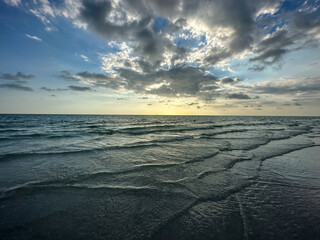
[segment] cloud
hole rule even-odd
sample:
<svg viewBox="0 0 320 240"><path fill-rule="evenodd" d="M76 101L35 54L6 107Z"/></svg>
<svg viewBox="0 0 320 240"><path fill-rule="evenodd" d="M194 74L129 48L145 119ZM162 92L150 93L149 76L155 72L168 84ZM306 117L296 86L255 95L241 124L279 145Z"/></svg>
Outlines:
<svg viewBox="0 0 320 240"><path fill-rule="evenodd" d="M9 80L13 80L17 81L22 80L27 80L35 78L35 75L31 75L25 74L21 72L18 72L14 75L9 73L5 73L0 76L0 79Z"/></svg>
<svg viewBox="0 0 320 240"><path fill-rule="evenodd" d="M320 92L320 77L314 77L314 78L292 79L286 79L285 81L275 82L271 82L261 83L254 86L250 89L258 93L263 94L276 94L280 95L285 94L289 94L310 93L316 93Z"/></svg>
<svg viewBox="0 0 320 240"><path fill-rule="evenodd" d="M114 1L84 1L80 10L79 19L91 30L103 36L108 40L115 40L130 41L136 53L154 62L159 60L164 61L164 51L171 55L172 60L181 58L185 55L183 47L175 45L165 33L173 34L189 26L187 22L199 22L198 26L202 26L202 30L212 31L218 28L229 28L229 42L221 38L226 44L226 46L217 48L212 46L204 59L204 63L209 64L215 64L240 52L248 48L253 41L251 34L254 28L254 18L255 11L262 7L255 3L250 1L240 1L234 0L226 1L208 1L204 4L200 4L186 0L184 1L160 1L154 0L148 1L138 0L136 1L121 1L121 3ZM169 19L169 24L159 32L155 24L155 16L161 16Z"/></svg>
<svg viewBox="0 0 320 240"><path fill-rule="evenodd" d="M260 65L253 65L253 66L248 68L248 70L256 72L258 72L262 71L266 68L264 66Z"/></svg>
<svg viewBox="0 0 320 240"><path fill-rule="evenodd" d="M141 73L126 69L119 69L119 73L120 77L124 79L125 84L123 87L128 90L132 90L137 93L149 94L161 96L174 97L186 97L197 96L205 87L216 83L217 79L214 75L207 73L204 69L185 65L180 66L166 70L161 70L149 73Z"/></svg>
<svg viewBox="0 0 320 240"><path fill-rule="evenodd" d="M220 79L220 82L223 84L231 84L231 85L241 82L239 81L243 81L243 79L235 78L227 77L223 77L225 78Z"/></svg>
<svg viewBox="0 0 320 240"><path fill-rule="evenodd" d="M53 89L53 88L42 87L39 89L50 92L57 91L67 91L68 89L57 88Z"/></svg>
<svg viewBox="0 0 320 240"><path fill-rule="evenodd" d="M98 87L110 88L111 89L118 90L122 84L122 81L118 79L112 78L104 74L90 73L86 71L75 74L75 77L77 80L85 84L89 84Z"/></svg>
<svg viewBox="0 0 320 240"><path fill-rule="evenodd" d="M271 35L257 44L255 51L258 55L254 57L249 59L249 62L254 62L258 61L263 64L266 65L270 65L280 61L283 55L290 51L291 50L287 48L295 43L295 36L290 36L288 30L280 30L275 32ZM258 68L253 68L256 69L260 69Z"/></svg>
<svg viewBox="0 0 320 240"><path fill-rule="evenodd" d="M42 39L36 36L32 36L28 34L25 34L28 38L33 39L37 41L42 41Z"/></svg>
<svg viewBox="0 0 320 240"><path fill-rule="evenodd" d="M45 24L47 29L54 29L51 22L53 18L59 17L70 18L77 27L84 28L97 34L110 42L126 43L131 50L130 57L124 58L119 54L112 59L116 63L120 63L127 67L131 66L131 70L147 72L167 68L173 68L178 64L197 64L202 67L213 67L217 65L223 65L233 58L243 58L250 55L249 63L255 64L248 69L254 71L261 71L268 65L279 64L285 54L292 51L317 46L318 42L315 38L320 25L319 15L317 9L318 5L310 1L298 3L297 8L292 10L286 7L283 1L273 0L258 1L254 0L205 0L200 2L193 0L121 0L69 0L55 5L46 0L41 0L30 4L30 12L36 16ZM109 67L107 73L112 74L113 67ZM81 55L85 62L89 59L85 55ZM28 35L32 38L38 40L38 37ZM20 2L12 0L7 2ZM103 59L104 61L113 54Z"/></svg>
<svg viewBox="0 0 320 240"><path fill-rule="evenodd" d="M107 40L128 41L135 52L143 58L147 59L153 63L164 60L163 52L179 53L181 50L170 41L166 35L156 29L154 19L151 3L144 1L137 1L133 2L129 1L118 2L114 1L92 1L84 0L77 19L82 22L89 29L104 37Z"/></svg>
<svg viewBox="0 0 320 240"><path fill-rule="evenodd" d="M290 52L306 48L314 48L318 46L319 42L318 37L316 37L317 33L320 29L320 22L319 15L315 9L308 11L310 6L307 1L300 7L299 11L288 12L281 13L282 21L290 22L282 27L277 27L275 31L265 36L261 41L256 43L253 50L256 56L249 59L249 62L260 62L261 66L256 65L249 68L249 70L256 71L262 71L265 66L271 65L276 63L278 64L282 60L284 55Z"/></svg>
<svg viewBox="0 0 320 240"><path fill-rule="evenodd" d="M10 84L2 84L1 83L0 88L4 88L16 90L25 91L33 91L33 89L32 88L21 85L19 84L14 83Z"/></svg>
<svg viewBox="0 0 320 240"><path fill-rule="evenodd" d="M173 98L191 98L206 102L211 102L218 98L224 98L238 100L252 99L250 96L242 91L251 91L253 88L238 86L239 82L243 81L243 79L235 77L227 77L219 78L207 71L203 68L186 65L180 65L176 67L168 69L161 69L157 71L145 72L139 72L126 68L121 68L117 69L115 77L99 73L91 73L86 71L73 74L67 71L63 71L61 75L67 80L72 80L90 86L110 89L127 93L132 92L143 96L148 95L152 95L160 97ZM197 102L192 102L188 105L195 104ZM50 91L53 89L43 89L44 90ZM259 99L258 95L253 99ZM142 97L142 99L148 99L148 97ZM123 100L123 98L119 98L118 100ZM238 94L237 90L241 91Z"/></svg>
<svg viewBox="0 0 320 240"><path fill-rule="evenodd" d="M58 29L53 25L52 21L58 14L59 16L60 11L56 6L52 6L49 0L32 0L34 1L29 1L26 5L30 8L29 12L38 18L45 26L45 30L50 32L51 31L57 31ZM72 0L69 0L65 2L72 2Z"/></svg>
<svg viewBox="0 0 320 240"><path fill-rule="evenodd" d="M48 0L43 0L31 5L30 12L39 18L47 27L51 27L54 18L59 17L69 18L75 26L94 33L105 40L107 48L99 53L102 73L61 71L58 78L86 85L86 87L67 88L68 90L89 91L97 87L104 88L123 93L132 93L142 96L165 98L183 98L186 104L196 102L219 102L219 98L229 102L261 102L266 95L307 94L318 92L317 81L311 79L283 81L253 85L245 84L241 87L239 83L247 78L241 69L235 72L229 67L239 61L246 62L241 65L255 72L255 76L270 66L280 66L285 60L288 53L302 49L316 47L319 41L320 20L319 15L319 6L309 1L296 3L297 8L293 10L287 7L282 1L274 0L259 1L253 0L206 0L202 1L188 0L83 0L79 1L71 0L65 1L60 4L50 4ZM45 91L59 91L59 89L44 88ZM84 55L78 55L85 61L90 60ZM220 70L228 69L223 77ZM39 37L27 35L34 39Z"/></svg>
<svg viewBox="0 0 320 240"><path fill-rule="evenodd" d="M282 60L282 56L291 51L307 47L307 41L302 39L301 29L308 30L313 29L319 25L319 17L304 12L296 16L292 14L283 14L277 17L277 22L280 17L284 17L288 20L283 29L277 30L267 38L264 29L259 29L259 24L266 21L268 14L275 14L281 6L278 1L273 0L261 1L246 0L242 1L235 0L221 1L206 1L201 4L195 1L185 0L167 2L154 0L147 1L141 0L133 1L83 1L77 19L83 22L88 28L109 40L125 41L129 44L138 58L139 66L145 73L166 65L174 67L176 63L182 63L190 60L199 62L202 66L214 66L237 56L251 52L255 55L248 62L259 62L263 65L272 65ZM164 27L159 28L156 21L158 15L167 22ZM190 36L183 38L186 40L184 45L177 44L180 35L192 33ZM255 71L262 71L264 67L257 65L248 69ZM191 48L195 39L201 46ZM310 39L313 35L308 33L306 39ZM315 42L308 45L314 47ZM270 27L277 29L269 23ZM305 17L308 20L302 21ZM292 19L292 26L289 24Z"/></svg>
<svg viewBox="0 0 320 240"><path fill-rule="evenodd" d="M61 79L68 81L81 82L79 83L90 85L97 87L101 87L108 88L116 90L119 89L122 84L121 80L110 77L104 74L98 73L90 73L86 71L80 72L76 74L73 74L69 71L64 70L63 72L62 70L58 76Z"/></svg>
<svg viewBox="0 0 320 240"><path fill-rule="evenodd" d="M93 90L89 87L84 87L71 85L67 87L69 88L69 89L73 91L81 91L82 92L89 91Z"/></svg>
<svg viewBox="0 0 320 240"><path fill-rule="evenodd" d="M193 103L187 103L187 105L191 106L200 104L196 102L191 102Z"/></svg>
<svg viewBox="0 0 320 240"><path fill-rule="evenodd" d="M65 91L71 90L74 91L80 91L84 92L87 91L91 91L93 90L89 87L84 87L71 85L69 86L67 87L69 88L53 88L41 87L40 89L48 92Z"/></svg>
<svg viewBox="0 0 320 240"><path fill-rule="evenodd" d="M2 84L1 83L0 88L4 88L16 90L25 91L33 91L33 89L29 87L21 85L27 82L24 80L29 80L35 78L35 75L27 74L25 74L21 72L18 72L14 75L9 73L5 73L0 76L0 80L1 79L13 82L14 83Z"/></svg>
<svg viewBox="0 0 320 240"><path fill-rule="evenodd" d="M90 61L89 60L89 58L88 57L84 55L80 55L81 58L86 62Z"/></svg>
<svg viewBox="0 0 320 240"><path fill-rule="evenodd" d="M12 6L16 6L20 5L21 1L22 0L4 0L5 3Z"/></svg>
<svg viewBox="0 0 320 240"><path fill-rule="evenodd" d="M174 68L168 69L163 69L146 73L134 71L130 69L123 68L117 69L117 76L113 77L99 73L90 73L86 71L77 73L73 75L67 71L62 71L59 77L69 81L76 81L90 86L106 88L120 91L133 92L140 95L153 95L167 97L199 97L199 95L206 95L210 93L212 95L218 95L220 94L215 92L219 87L217 84L220 80L212 74L206 71L202 68L185 65L181 65ZM238 81L236 77L234 82Z"/></svg>
<svg viewBox="0 0 320 240"><path fill-rule="evenodd" d="M228 94L227 97L227 98L232 99L237 99L241 100L250 99L252 98L247 95L248 94L241 93L230 93L232 94Z"/></svg>
<svg viewBox="0 0 320 240"><path fill-rule="evenodd" d="M61 73L58 75L58 78L69 81L78 81L71 73L71 72L64 70L59 72Z"/></svg>

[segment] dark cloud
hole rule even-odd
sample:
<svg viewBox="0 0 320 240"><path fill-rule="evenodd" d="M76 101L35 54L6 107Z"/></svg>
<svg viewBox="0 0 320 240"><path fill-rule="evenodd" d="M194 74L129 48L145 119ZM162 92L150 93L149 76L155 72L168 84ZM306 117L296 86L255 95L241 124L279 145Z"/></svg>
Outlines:
<svg viewBox="0 0 320 240"><path fill-rule="evenodd" d="M155 95L171 97L188 96L196 96L201 90L204 87L208 84L212 84L216 82L217 78L210 74L206 73L204 69L200 68L193 67L185 65L184 65L166 70L159 70L154 72L143 74L132 70L126 69L119 69L120 76L123 78L126 83L125 87L126 89L135 91L137 93L151 94ZM156 84L160 86L156 87L149 88L152 86Z"/></svg>
<svg viewBox="0 0 320 240"><path fill-rule="evenodd" d="M184 18L180 18L175 21L176 22L171 23L171 21L165 28L165 30L170 33L174 33L179 31L182 30L183 27L186 26L187 22L188 21Z"/></svg>
<svg viewBox="0 0 320 240"><path fill-rule="evenodd" d="M109 88L115 90L119 89L124 83L123 82L121 79L116 79L108 76L104 74L92 73L90 73L86 71L78 73L74 76L78 77L77 79L79 80L79 78L84 81L87 82L88 82L97 87L102 87Z"/></svg>
<svg viewBox="0 0 320 240"><path fill-rule="evenodd" d="M187 103L187 105L191 106L198 105L200 103L194 102L190 103Z"/></svg>
<svg viewBox="0 0 320 240"><path fill-rule="evenodd" d="M266 4L256 3L260 1L247 1L230 0L226 1L212 1L208 10L208 12L211 11L211 13L208 18L205 22L211 27L228 27L234 30L233 34L226 40L226 45L222 48L213 48L204 60L205 63L209 65L214 65L235 55L242 52L247 49L250 49L253 42L253 32L255 29L255 24L254 17L257 12L271 1L265 1Z"/></svg>
<svg viewBox="0 0 320 240"><path fill-rule="evenodd" d="M113 4L109 1L83 0L78 19L87 25L88 28L102 36L108 40L120 40L130 42L136 53L152 62L163 60L163 55L166 51L175 54L172 60L173 64L177 59L183 58L186 49L177 46L167 37L165 33L173 34L182 30L187 25L189 18L192 22L194 19L207 26L208 30L216 31L217 28L229 28L233 30L232 35L225 41L226 45L222 48L213 48L203 61L207 64L213 65L247 49L249 49L254 40L253 36L256 29L255 20L257 12L265 8L276 5L277 1L271 0L262 1L246 0L233 0L223 1L213 0L211 1L207 0L200 3L196 1L186 0L125 0L120 2L120 4ZM154 19L158 16L169 19L169 23L161 31L156 27Z"/></svg>
<svg viewBox="0 0 320 240"><path fill-rule="evenodd" d="M224 84L228 84L232 85L241 82L239 81L243 81L243 79L235 78L225 77L221 79L220 78L220 83Z"/></svg>
<svg viewBox="0 0 320 240"><path fill-rule="evenodd" d="M281 2L277 0L258 1L254 0L205 0L201 1L187 0L131 0L115 1L83 0L76 20L86 25L88 29L108 40L116 40L115 46L122 41L126 42L124 49L118 47L128 58L121 56L121 64L112 64L107 74L83 72L72 74L66 70L60 73L59 78L74 81L94 87L102 87L114 90L122 90L144 95L154 95L163 97L182 98L190 97L198 101L211 102L218 98L222 98L255 101L260 98L256 94L276 94L297 93L317 91L317 84L313 82L312 89L307 83L296 82L289 86L273 83L243 87L238 84L242 79L231 77L218 78L208 71L213 71L211 67L234 57L242 57L250 55L248 70L259 72L272 65L276 66L282 63L284 54L304 48L316 46L318 29L320 20L318 15L304 8L305 3L300 5L297 11L286 10L276 11L281 6ZM194 57L190 55L194 49L198 49ZM271 9L275 9L276 14L270 13ZM193 64L196 60L198 64Z"/></svg>
<svg viewBox="0 0 320 240"><path fill-rule="evenodd" d="M68 89L57 88L53 89L53 88L42 87L39 89L50 92L57 91L67 91Z"/></svg>
<svg viewBox="0 0 320 240"><path fill-rule="evenodd" d="M27 80L35 78L35 75L27 74L25 74L21 72L17 72L15 75L8 73L2 74L0 77L1 79L8 80L13 80L17 81L22 80Z"/></svg>
<svg viewBox="0 0 320 240"><path fill-rule="evenodd" d="M15 75L8 73L2 74L0 77L1 79L5 80L14 81L13 83L5 84L0 85L0 88L4 88L17 90L24 91L32 91L34 90L30 87L24 86L22 84L27 82L24 80L29 80L35 78L35 75L27 74L25 74L21 72L17 72Z"/></svg>
<svg viewBox="0 0 320 240"><path fill-rule="evenodd" d="M90 91L93 90L89 87L85 87L77 86L70 85L70 86L67 87L69 88L52 88L42 87L39 89L49 92L66 91L72 90L73 91L82 91L82 92L86 91Z"/></svg>
<svg viewBox="0 0 320 240"><path fill-rule="evenodd" d="M62 70L58 76L60 78L64 80L71 81L77 81L77 80L71 73L71 72L64 70L63 72Z"/></svg>
<svg viewBox="0 0 320 240"><path fill-rule="evenodd" d="M303 48L317 46L317 41L312 39L315 34L310 32L320 26L319 14L307 8L310 4L301 4L298 12L282 10L278 15L262 14L266 9L276 9L281 7L281 1L275 0L258 1L254 0L205 0L200 2L192 0L124 0L117 3L109 1L90 0L83 0L77 20L87 25L89 29L109 40L126 41L139 57L139 65L142 70L147 73L158 69L165 59L165 55L172 54L170 63L173 67L178 62L186 62L186 57L190 51L189 48L175 43L168 35L173 36L177 33L181 33L190 22L197 22L199 26L205 26L207 33L224 32L220 29L227 29L229 35L225 37L219 35L219 39L223 41L223 45L210 46L204 58L196 60L207 66L212 66L229 59L247 50L253 51L254 56L250 58L249 63L259 62L262 66L254 65L248 69L254 71L262 71L266 65L278 64L286 53ZM169 22L160 30L154 21L159 17ZM271 37L265 39L265 35L272 33ZM280 30L276 27L286 26ZM127 62L126 67L132 64ZM266 28L261 27L266 24Z"/></svg>
<svg viewBox="0 0 320 240"><path fill-rule="evenodd" d="M249 68L249 70L256 71L262 71L264 68L264 66L271 65L276 63L278 64L282 60L284 55L290 52L299 50L305 48L314 48L318 46L319 42L315 36L320 29L320 21L319 14L314 11L308 11L304 8L309 5L304 4L304 5L300 7L299 11L290 12L286 12L282 13L281 17L290 23L284 28L276 31L269 37L257 43L255 47L254 52L256 56L249 59L249 62L259 62L263 65L258 67L257 65Z"/></svg>
<svg viewBox="0 0 320 240"><path fill-rule="evenodd" d="M281 60L282 56L283 55L289 51L290 50L284 49L268 49L258 56L250 59L249 62L259 61L264 64L269 65L273 64Z"/></svg>
<svg viewBox="0 0 320 240"><path fill-rule="evenodd" d="M254 57L249 59L249 62L255 62L257 61L264 65L270 65L275 63L281 60L283 55L290 51L291 50L287 48L295 43L295 38L297 37L291 36L287 30L281 30L276 32L272 35L272 36L260 42L257 46L255 51L258 55ZM263 66L253 66L251 69L255 71L259 71L263 70Z"/></svg>
<svg viewBox="0 0 320 240"><path fill-rule="evenodd" d="M234 80L232 78L228 77L224 78L219 81L224 84L230 84L234 83Z"/></svg>
<svg viewBox="0 0 320 240"><path fill-rule="evenodd" d="M112 78L104 74L96 73L90 73L86 71L77 73L73 75L71 72L67 71L61 71L58 77L65 80L70 81L89 83L96 87L103 87L112 89L116 90L119 89L122 84L121 80ZM42 89L45 90L47 89Z"/></svg>
<svg viewBox="0 0 320 240"><path fill-rule="evenodd" d="M230 93L232 94L228 94L227 97L227 98L232 99L237 99L241 100L250 99L252 98L247 95L248 94L241 93Z"/></svg>
<svg viewBox="0 0 320 240"><path fill-rule="evenodd" d="M110 1L92 1L84 0L80 12L79 18L82 22L86 23L89 29L91 29L108 40L115 40L130 41L132 46L137 54L145 57L150 61L155 62L163 59L163 53L168 51L173 52L178 50L170 40L157 30L154 24L153 13L151 8L152 2L136 1L123 1L120 8L115 9L112 5ZM138 19L134 20L130 20L128 14L138 14ZM177 25L181 25L181 22L177 22ZM163 4L156 4L157 7Z"/></svg>
<svg viewBox="0 0 320 240"><path fill-rule="evenodd" d="M143 72L147 73L153 71L154 71L158 68L160 63L159 61L154 63L154 64L151 63L142 59L139 59L138 62L139 67L141 68Z"/></svg>
<svg viewBox="0 0 320 240"><path fill-rule="evenodd" d="M73 91L81 91L82 92L89 91L93 90L89 87L87 87L75 86L71 85L67 87L69 88L69 89Z"/></svg>
<svg viewBox="0 0 320 240"><path fill-rule="evenodd" d="M311 29L318 28L320 27L319 11L298 11L293 14L292 23L293 27L297 28L297 29L306 31Z"/></svg>
<svg viewBox="0 0 320 240"><path fill-rule="evenodd" d="M258 72L262 71L266 68L264 66L260 65L253 65L253 66L248 68L248 70L256 72Z"/></svg>
<svg viewBox="0 0 320 240"><path fill-rule="evenodd" d="M296 37L292 36L290 36L288 31L286 30L282 30L275 32L272 36L262 41L257 45L257 49L255 51L258 55L255 57L249 59L249 62L256 62L258 61L264 65L270 65L275 63L281 60L283 55L290 51L291 50L287 48L295 43L295 41ZM251 68L254 70L258 71L263 68L261 67L255 67L255 66Z"/></svg>
<svg viewBox="0 0 320 240"><path fill-rule="evenodd" d="M0 88L4 88L17 90L26 91L33 91L33 89L29 87L14 83L10 84L4 84L0 85Z"/></svg>
<svg viewBox="0 0 320 240"><path fill-rule="evenodd" d="M272 82L256 85L250 89L258 93L267 94L286 94L307 93L315 93L320 92L320 79L318 78L304 78L306 79L286 80L288 81L276 82Z"/></svg>
<svg viewBox="0 0 320 240"><path fill-rule="evenodd" d="M176 67L168 69L162 69L146 73L134 71L130 69L123 68L117 69L119 77L112 77L102 74L92 73L86 72L88 71L78 73L74 75L68 75L68 77L72 77L79 82L92 85L96 87L100 87L117 90L121 89L134 92L138 94L147 95L154 95L166 97L194 97L208 100L221 95L221 91L217 92L220 88L218 84L221 80L199 67L193 67L186 65L180 65ZM235 83L241 80L234 77L233 82ZM50 91L55 89L41 88L44 90ZM148 99L146 96L141 99Z"/></svg>
<svg viewBox="0 0 320 240"><path fill-rule="evenodd" d="M91 73L90 73L86 71L78 73L75 75L83 78L86 79L93 79L108 80L109 78L109 77L103 74Z"/></svg>

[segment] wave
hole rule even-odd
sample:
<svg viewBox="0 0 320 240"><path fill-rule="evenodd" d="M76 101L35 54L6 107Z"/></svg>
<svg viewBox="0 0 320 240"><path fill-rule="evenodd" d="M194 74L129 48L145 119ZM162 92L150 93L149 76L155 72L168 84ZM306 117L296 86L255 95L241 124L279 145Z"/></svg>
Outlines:
<svg viewBox="0 0 320 240"><path fill-rule="evenodd" d="M136 126L124 128L119 129L120 132L128 132L140 130L153 129L161 129L166 128L177 127L177 125L173 124L166 124L164 125L156 125L146 126L142 126L136 127Z"/></svg>
<svg viewBox="0 0 320 240"><path fill-rule="evenodd" d="M215 151L217 152L206 154L206 155L194 158L183 163L186 164L190 164L203 161L206 159L211 158L218 154L221 151L219 150Z"/></svg>
<svg viewBox="0 0 320 240"><path fill-rule="evenodd" d="M209 170L202 172L199 174L198 174L196 178L198 179L202 179L206 177L207 176L218 173L228 170L226 169L221 169L217 170Z"/></svg>
<svg viewBox="0 0 320 240"><path fill-rule="evenodd" d="M207 202L217 202L222 201L228 198L233 195L242 191L252 185L255 184L253 181L248 181L241 184L238 185L240 186L235 186L230 188L223 192L217 193L207 197L200 197L196 198L193 202L180 211L176 213L171 216L165 221L159 224L158 228L154 231L151 237L151 239L163 239L165 238L161 235L167 230L168 227L180 218L188 213L191 209L200 204Z"/></svg>
<svg viewBox="0 0 320 240"><path fill-rule="evenodd" d="M83 149L66 151L46 152L29 152L11 153L0 155L0 161L4 161L13 159L26 157L33 156L43 156L64 155L76 154L91 153L95 153L101 151L114 150L121 149L140 148L153 146L157 146L157 144L151 143L149 144L134 145L114 146L108 146L99 148Z"/></svg>
<svg viewBox="0 0 320 240"><path fill-rule="evenodd" d="M207 130L219 128L223 128L237 126L258 126L267 125L278 124L278 122L270 123L247 123L243 122L241 123L221 124L216 124L208 126L199 126L183 127L170 129L166 128L162 129L151 129L149 130L145 128L141 128L141 131L135 131L134 129L131 131L126 131L122 132L121 130L118 132L126 133L134 135L140 135L153 133L166 132L181 132L192 131Z"/></svg>
<svg viewBox="0 0 320 240"><path fill-rule="evenodd" d="M148 141L142 141L124 145L118 146L104 146L97 148L73 150L58 151L38 152L27 152L9 153L0 155L0 161L3 161L20 158L31 156L39 156L72 154L89 153L96 153L100 151L137 148L154 147L160 146L159 144L165 143L169 143L178 141L182 141L190 139L194 139L198 136L184 135L186 136L181 136L171 137L156 139ZM220 148L221 151L232 150L251 150L263 145L265 145L272 141L278 140L289 139L292 137L308 133L306 130L292 130L283 132L288 135L280 136L274 136L273 137L274 133L267 134L264 142L258 144L250 145L244 148L233 148L230 144ZM248 129L230 129L232 130L219 131L212 133L204 133L200 134L198 138L214 138L214 136L226 134L230 133L245 132L251 131ZM33 134L32 136L42 136L45 134ZM55 136L50 136L53 138L58 138L61 136L57 135ZM0 142L1 141L7 140L0 138Z"/></svg>
<svg viewBox="0 0 320 240"><path fill-rule="evenodd" d="M148 129L136 131L135 130L131 131L124 131L120 130L116 132L120 133L123 133L133 135L142 135L155 133L170 132L180 132L195 131L202 130L213 129L216 127L214 126L208 126L206 127L194 127L176 128L170 129L166 128L162 129Z"/></svg>
<svg viewBox="0 0 320 240"><path fill-rule="evenodd" d="M153 195L163 195L166 191L162 188L158 188L150 186L132 186L110 185L99 185L77 184L62 184L64 185L58 184L30 184L11 189L10 189L0 193L0 201L4 201L10 198L28 195L31 194L33 195L39 193L56 190L68 190L66 191L75 190L99 190L111 192L133 194L140 193L138 194ZM191 197L191 194L180 192L174 192L174 194L181 194L185 197ZM167 193L173 193L168 191L167 191Z"/></svg>
<svg viewBox="0 0 320 240"><path fill-rule="evenodd" d="M157 194L161 195L166 194L181 194L185 197L196 197L195 193L187 187L181 184L180 181L164 181L166 182L156 181L155 185L150 184L138 186L134 185L123 185L95 184L91 184L79 183L76 181L68 181L66 179L64 180L35 181L34 181L12 187L1 191L0 194L0 200L5 200L8 198L24 195L32 194L36 194L40 191L64 190L70 190L74 189L85 190L101 190L106 191L127 193L152 194Z"/></svg>
<svg viewBox="0 0 320 240"><path fill-rule="evenodd" d="M66 135L66 131L62 131L63 134L59 135L59 134L56 135L51 131L44 133L19 134L15 134L11 136L8 136L7 139L26 138L34 138L38 137L51 138L57 138L81 136L87 134L109 135L118 134L141 135L158 133L171 132L182 132L207 130L221 128L238 127L261 126L280 125L284 125L284 123L274 122L262 122L256 123L244 122L221 124L216 124L211 121L207 122L188 126L187 125L167 124L163 124L163 121L158 123L162 125L156 125L153 123L150 125L135 126L122 128L118 129L112 128L105 129L106 125L92 125L86 126L76 127L67 134ZM288 124L284 126L292 128L293 127L298 130L309 130L312 128L308 126L301 126L296 123ZM0 129L0 132L8 133L12 132L13 133L17 132L26 131L26 129ZM286 130L286 128L276 129L273 128L265 130ZM206 124L205 127L201 125ZM6 138L2 138L4 141Z"/></svg>
<svg viewBox="0 0 320 240"><path fill-rule="evenodd" d="M105 146L98 148L87 149L83 149L67 151L63 151L43 152L29 152L11 153L0 155L0 161L12 159L17 158L32 156L36 156L57 155L61 155L85 153L91 153L95 152L111 150L126 149L136 148L153 147L160 146L157 144L163 143L167 143L179 141L183 141L189 139L194 139L194 136L192 136L186 135L188 136L167 137L169 138L157 139L148 141L144 141L136 142L131 144L127 144L120 146Z"/></svg>
<svg viewBox="0 0 320 240"><path fill-rule="evenodd" d="M5 133L18 132L22 132L27 130L24 129L12 129L8 128L10 129L6 128L8 129L0 129L0 133ZM5 128L7 127L2 127Z"/></svg>
<svg viewBox="0 0 320 240"><path fill-rule="evenodd" d="M246 132L251 131L247 129L233 129L235 130L230 130L220 131L212 133L203 133L199 136L201 136L201 138L206 138L218 135L226 134L231 133Z"/></svg>
<svg viewBox="0 0 320 240"><path fill-rule="evenodd" d="M0 161L1 161L32 156L60 155L87 153L95 153L101 151L113 150L122 149L141 148L148 147L155 147L162 143L168 143L193 139L195 139L195 136L185 135L186 136L169 137L161 139L156 139L148 141L144 141L136 142L131 144L127 144L120 146L104 146L99 148L85 149L74 150L66 151L40 152L29 152L11 153L0 155ZM271 141L289 139L292 137L308 133L302 130L296 130L298 131L290 132L290 136L268 136L264 143L256 144L253 146L249 146L246 148L236 149L238 148L233 148L229 145L223 148L219 149L223 151L228 150L251 150L263 145L267 144ZM227 133L247 132L251 130L245 129L235 129L231 130L220 131L213 133L206 133L200 134L200 138L211 138L218 135L229 134ZM58 136L51 136L56 138L60 136Z"/></svg>
<svg viewBox="0 0 320 240"><path fill-rule="evenodd" d="M103 129L101 130L91 131L87 131L85 132L91 134L106 135L111 135L115 133L117 131L110 129Z"/></svg>
<svg viewBox="0 0 320 240"><path fill-rule="evenodd" d="M186 165L202 161L209 158L213 157L219 153L217 150L216 152L192 159L187 161L181 162L176 162L157 164L146 164L136 165L128 169L121 170L117 171L103 171L80 175L68 178L56 179L45 181L31 182L13 187L14 188L7 189L8 192L17 190L18 189L27 187L41 185L39 186L49 185L47 186L61 185L68 186L66 185L74 184L85 181L92 180L98 178L107 176L122 175L134 173L156 169L169 168L181 165ZM183 180L174 181L162 182L165 184L176 184Z"/></svg>
<svg viewBox="0 0 320 240"><path fill-rule="evenodd" d="M272 153L268 156L257 158L260 159L262 161L264 161L268 159L277 157L296 151L301 150L307 148L318 146L320 146L320 145L317 145L313 143L308 143L310 144L302 144L298 146L295 147L297 148L285 149L281 149L281 151L274 153ZM255 157L257 157L256 154Z"/></svg>

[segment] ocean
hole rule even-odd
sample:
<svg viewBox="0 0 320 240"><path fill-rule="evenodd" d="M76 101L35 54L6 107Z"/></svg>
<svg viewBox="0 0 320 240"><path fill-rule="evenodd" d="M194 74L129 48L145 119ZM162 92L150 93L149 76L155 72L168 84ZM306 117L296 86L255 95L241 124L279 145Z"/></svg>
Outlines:
<svg viewBox="0 0 320 240"><path fill-rule="evenodd" d="M0 116L0 239L320 239L320 117L258 117L222 116L123 116L101 115L4 115Z"/></svg>

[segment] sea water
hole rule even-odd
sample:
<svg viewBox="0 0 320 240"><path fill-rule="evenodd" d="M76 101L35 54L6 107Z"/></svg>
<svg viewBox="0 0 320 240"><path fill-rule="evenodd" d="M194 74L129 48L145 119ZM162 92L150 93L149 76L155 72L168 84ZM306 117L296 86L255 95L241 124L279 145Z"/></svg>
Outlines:
<svg viewBox="0 0 320 240"><path fill-rule="evenodd" d="M320 239L320 117L250 117L228 116L159 116L63 115L0 115L0 239Z"/></svg>

